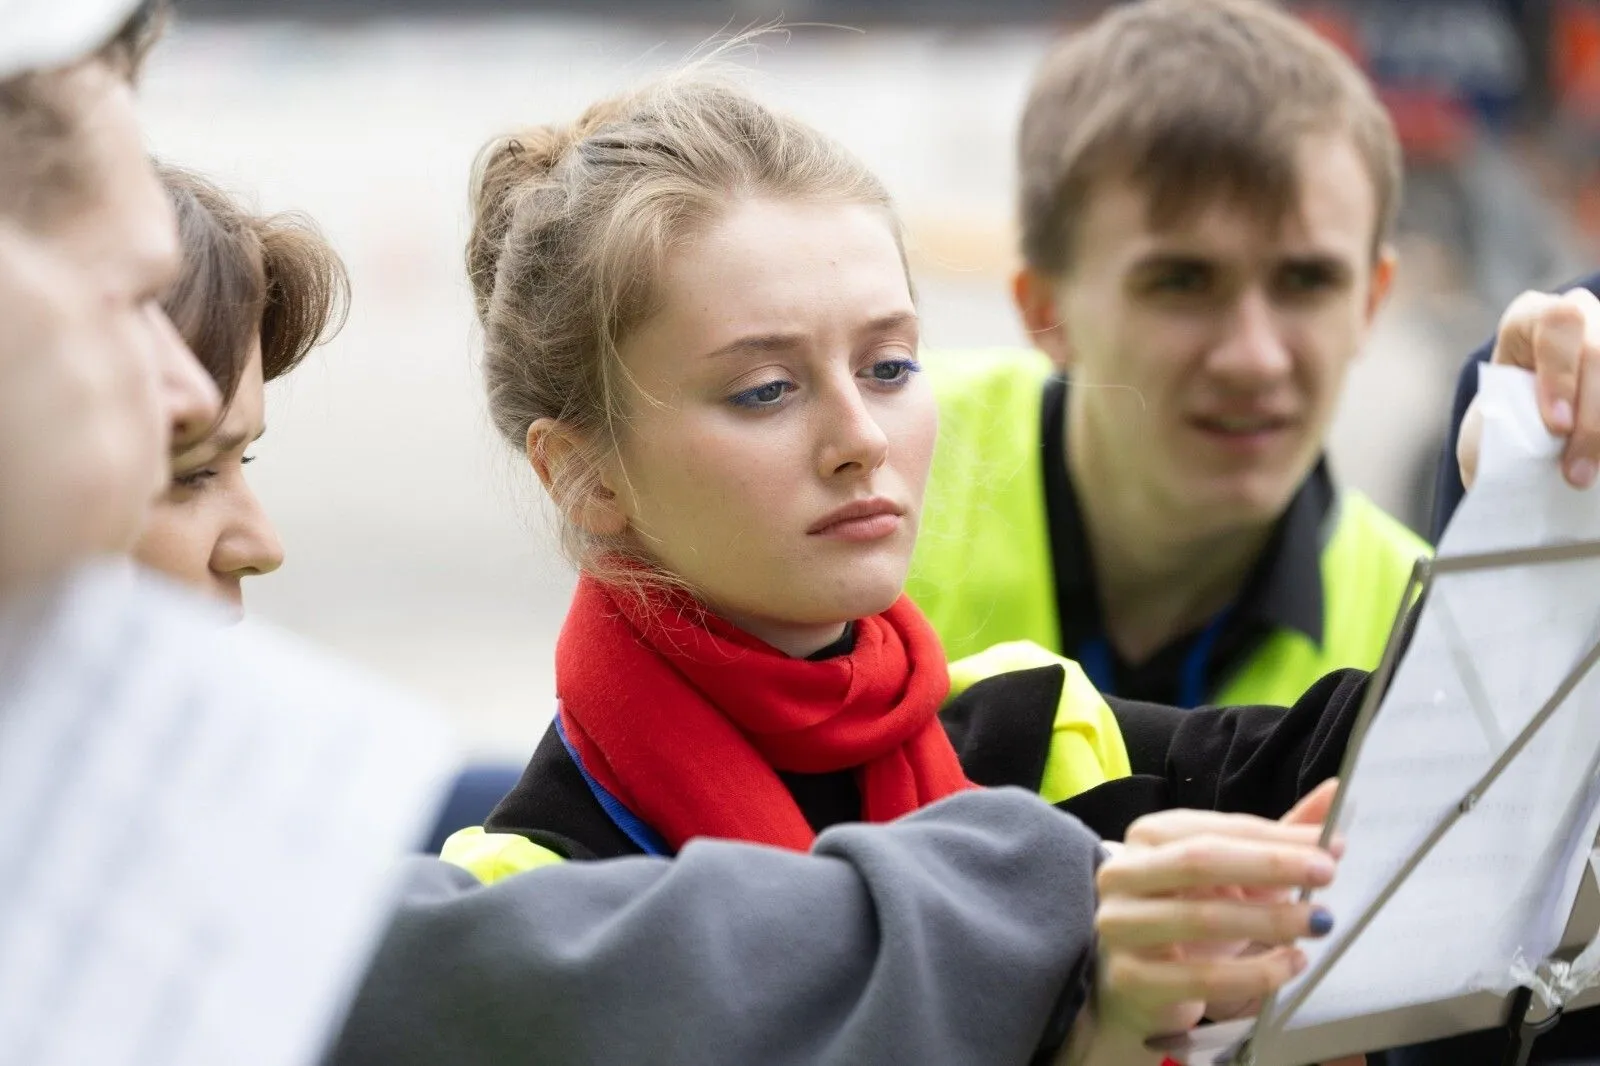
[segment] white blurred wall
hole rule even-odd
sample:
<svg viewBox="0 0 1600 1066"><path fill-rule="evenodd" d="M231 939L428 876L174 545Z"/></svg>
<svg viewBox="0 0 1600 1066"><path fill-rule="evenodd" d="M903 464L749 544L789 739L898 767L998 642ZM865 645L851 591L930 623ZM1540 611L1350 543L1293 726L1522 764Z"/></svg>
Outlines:
<svg viewBox="0 0 1600 1066"><path fill-rule="evenodd" d="M181 26L155 55L143 97L156 153L202 170L268 209L300 208L318 220L350 264L355 306L344 334L269 395L268 430L250 472L284 534L289 561L279 574L247 584L250 607L263 615L320 639L433 697L455 715L469 748L521 758L536 740L551 712L553 643L571 584L524 464L489 433L479 388L469 295L461 269L469 163L484 140L515 125L571 118L587 103L681 58L714 27L668 30L608 20L526 19L338 26L195 24ZM760 90L843 139L886 179L908 221L930 345L1014 344L1021 339L1007 299L1012 133L1027 79L1047 41L1038 30L977 31L810 31L785 43L777 38L754 59ZM1386 329L1361 366L1339 426L1339 466L1349 480L1388 500L1407 491L1395 451L1442 411L1438 366L1445 361L1425 329L1401 319Z"/></svg>

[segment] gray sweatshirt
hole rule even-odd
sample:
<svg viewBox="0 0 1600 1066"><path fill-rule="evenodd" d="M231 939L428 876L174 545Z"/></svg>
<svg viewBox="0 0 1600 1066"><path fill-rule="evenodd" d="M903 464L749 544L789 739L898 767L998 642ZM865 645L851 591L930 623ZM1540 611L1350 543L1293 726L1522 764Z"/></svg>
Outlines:
<svg viewBox="0 0 1600 1066"><path fill-rule="evenodd" d="M810 855L723 841L695 840L674 860L634 858L542 868L484 887L465 871L434 860L413 859L402 902L328 1061L328 1066L511 1066L515 1064L888 1064L1005 1066L1030 1062L1049 1028L1058 1034L1078 1003L1089 973L1097 840L1077 822L1022 791L965 792L887 826L842 825L822 833Z"/></svg>

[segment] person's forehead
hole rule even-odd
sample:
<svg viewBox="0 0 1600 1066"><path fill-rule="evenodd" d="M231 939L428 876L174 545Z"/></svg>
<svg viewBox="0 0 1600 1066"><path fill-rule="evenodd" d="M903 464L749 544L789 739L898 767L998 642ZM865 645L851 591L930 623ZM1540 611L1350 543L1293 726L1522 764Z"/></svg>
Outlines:
<svg viewBox="0 0 1600 1066"><path fill-rule="evenodd" d="M79 154L83 198L77 209L62 223L64 230L104 259L102 264L138 274L138 280L172 271L178 263L179 245L174 211L146 152L131 91L126 84L103 69L86 75L103 79L85 90L81 131L83 149Z"/></svg>
<svg viewBox="0 0 1600 1066"><path fill-rule="evenodd" d="M1370 247L1376 220L1376 198L1369 184L1363 189L1359 173L1353 183L1348 172L1331 175L1321 168L1303 168L1294 199L1280 215L1224 191L1185 206L1169 219L1160 218L1148 190L1127 182L1108 184L1091 197L1077 236L1079 257L1136 259L1158 251L1181 250L1218 256L1245 255L1260 257L1362 252Z"/></svg>
<svg viewBox="0 0 1600 1066"><path fill-rule="evenodd" d="M912 303L892 228L878 209L856 204L814 204L759 200L737 206L698 240L687 243L670 256L662 279L663 311L659 317L678 326L727 336L772 325L774 318L798 326L822 317L833 319L870 306L873 315L908 308Z"/></svg>
<svg viewBox="0 0 1600 1066"><path fill-rule="evenodd" d="M265 429L265 398L260 344L258 339L253 345L237 388L222 416L204 440L173 460L174 470L180 470L205 465L228 453L242 451L261 436Z"/></svg>

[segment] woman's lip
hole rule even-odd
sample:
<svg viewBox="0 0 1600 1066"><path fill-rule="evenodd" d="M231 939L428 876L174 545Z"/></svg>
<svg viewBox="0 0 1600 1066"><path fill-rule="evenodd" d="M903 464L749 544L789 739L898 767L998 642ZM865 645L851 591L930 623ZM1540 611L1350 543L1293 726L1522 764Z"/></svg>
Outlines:
<svg viewBox="0 0 1600 1066"><path fill-rule="evenodd" d="M835 521L813 531L811 535L852 542L864 542L882 539L898 531L903 519L902 515L890 511Z"/></svg>
<svg viewBox="0 0 1600 1066"><path fill-rule="evenodd" d="M838 508L815 523L807 530L807 534L820 534L843 522L867 519L884 516L901 517L905 510L887 498L874 497L855 501Z"/></svg>

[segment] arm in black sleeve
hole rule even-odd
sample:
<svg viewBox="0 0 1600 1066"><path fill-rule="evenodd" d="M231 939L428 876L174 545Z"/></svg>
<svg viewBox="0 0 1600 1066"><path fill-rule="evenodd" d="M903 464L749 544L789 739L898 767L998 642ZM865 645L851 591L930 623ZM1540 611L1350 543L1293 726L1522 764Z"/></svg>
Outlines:
<svg viewBox="0 0 1600 1066"><path fill-rule="evenodd" d="M450 1066L556 1063L748 1064L859 1063L949 1066L1026 1063L1068 1026L1089 982L1097 842L1083 827L1018 789L961 793L891 825L835 827L820 836L811 855L724 841L694 841L674 860L631 858L541 868L486 886L442 862L415 860L403 899L329 1060L331 1066Z"/></svg>
<svg viewBox="0 0 1600 1066"><path fill-rule="evenodd" d="M1189 710L1106 697L1121 727L1133 775L1107 783L1059 804L1108 839L1122 839L1128 825L1138 817L1163 809L1187 807L1280 817L1316 785L1338 773L1371 676L1364 671L1342 670L1327 675L1310 688L1292 707L1260 706L1208 707Z"/></svg>

